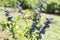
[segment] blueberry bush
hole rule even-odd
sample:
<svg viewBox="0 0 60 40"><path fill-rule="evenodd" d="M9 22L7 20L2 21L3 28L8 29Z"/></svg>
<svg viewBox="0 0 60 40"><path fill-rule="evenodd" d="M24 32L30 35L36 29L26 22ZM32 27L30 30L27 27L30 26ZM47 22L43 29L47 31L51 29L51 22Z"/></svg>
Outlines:
<svg viewBox="0 0 60 40"><path fill-rule="evenodd" d="M45 34L46 28L49 28L50 27L50 23L52 23L52 19L54 18L48 18L50 17L44 18L44 21L42 25L41 20L42 22L41 17L40 13L42 12L43 3L45 2L41 1L41 5L36 9L34 11L28 12L27 10L27 12L22 9L24 8L21 7L19 2L17 0L16 5L17 10L18 8L17 12L14 13L14 11L12 15L11 13L13 12L9 12L11 11L5 8L4 12L5 13L1 14L0 26L1 25L3 29L2 30L2 31L6 30L10 33L7 34L14 40L38 40L42 39L42 34ZM9 40L9 38L4 38L4 40ZM26 15L26 14L30 14L31 15ZM2 16L3 14L3 18Z"/></svg>
<svg viewBox="0 0 60 40"><path fill-rule="evenodd" d="M2 10L0 10L0 40L60 40L60 35L59 37L60 33L60 30L59 32L60 28L60 16L50 15L46 14L42 14L42 11L45 10L47 12L51 12L52 15L52 11L54 14L56 12L60 12L60 2L59 4L60 1L58 0L59 1L55 0L57 1L53 0L44 0L46 1L42 0L37 0L39 1L35 0L17 0L19 1L15 0L0 0L0 6L4 6L4 9ZM29 8L31 9L22 10L25 8ZM6 7L14 7L10 9ZM46 9L43 9L44 8Z"/></svg>

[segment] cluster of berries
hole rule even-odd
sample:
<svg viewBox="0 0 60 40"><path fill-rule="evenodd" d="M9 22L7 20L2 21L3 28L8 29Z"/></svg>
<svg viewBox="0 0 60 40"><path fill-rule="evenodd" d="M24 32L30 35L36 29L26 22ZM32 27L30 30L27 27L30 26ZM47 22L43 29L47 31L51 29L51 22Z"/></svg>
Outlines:
<svg viewBox="0 0 60 40"><path fill-rule="evenodd" d="M5 10L5 16L6 16L8 21L12 21L12 17L14 16L11 16L9 10Z"/></svg>
<svg viewBox="0 0 60 40"><path fill-rule="evenodd" d="M54 18L46 18L46 22L45 20L44 25L45 26L41 25L39 29L38 27L38 32L37 32L40 38L42 38L42 35L40 34L45 34L46 28L49 28L51 26L48 24L51 24L53 19Z"/></svg>

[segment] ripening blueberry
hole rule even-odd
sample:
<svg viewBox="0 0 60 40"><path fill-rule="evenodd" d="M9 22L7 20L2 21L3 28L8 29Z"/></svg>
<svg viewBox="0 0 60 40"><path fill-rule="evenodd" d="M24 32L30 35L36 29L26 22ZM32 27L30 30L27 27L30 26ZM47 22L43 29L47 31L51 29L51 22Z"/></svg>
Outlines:
<svg viewBox="0 0 60 40"><path fill-rule="evenodd" d="M9 14L10 13L6 13L5 16L8 16Z"/></svg>
<svg viewBox="0 0 60 40"><path fill-rule="evenodd" d="M33 21L36 21L36 18L34 18Z"/></svg>
<svg viewBox="0 0 60 40"><path fill-rule="evenodd" d="M44 34L45 34L45 30L46 29L42 28L41 33Z"/></svg>
<svg viewBox="0 0 60 40"><path fill-rule="evenodd" d="M47 25L50 24L50 21L48 20L43 24Z"/></svg>
<svg viewBox="0 0 60 40"><path fill-rule="evenodd" d="M39 18L36 18L36 20L39 20Z"/></svg>
<svg viewBox="0 0 60 40"><path fill-rule="evenodd" d="M36 28L36 26L34 22L31 29L30 27L30 34L32 34L32 30L33 32Z"/></svg>
<svg viewBox="0 0 60 40"><path fill-rule="evenodd" d="M36 20L35 23L38 24L38 20Z"/></svg>
<svg viewBox="0 0 60 40"><path fill-rule="evenodd" d="M4 11L6 16L9 16L9 13L11 13L7 10Z"/></svg>
<svg viewBox="0 0 60 40"><path fill-rule="evenodd" d="M29 34L32 35L32 28L30 28L30 30Z"/></svg>
<svg viewBox="0 0 60 40"><path fill-rule="evenodd" d="M47 25L46 25L43 27L44 29L49 28L49 24Z"/></svg>
<svg viewBox="0 0 60 40"><path fill-rule="evenodd" d="M19 9L18 13L22 13L20 9Z"/></svg>
<svg viewBox="0 0 60 40"><path fill-rule="evenodd" d="M30 32L29 32L31 36L32 34L32 32L36 29L33 27L31 29L30 27Z"/></svg>
<svg viewBox="0 0 60 40"><path fill-rule="evenodd" d="M53 18L48 18L47 16L45 23L43 24L47 25L51 23Z"/></svg>
<svg viewBox="0 0 60 40"><path fill-rule="evenodd" d="M7 19L9 20L7 21L12 21L12 16L9 15Z"/></svg>
<svg viewBox="0 0 60 40"><path fill-rule="evenodd" d="M46 20L49 20L49 17L46 17Z"/></svg>
<svg viewBox="0 0 60 40"><path fill-rule="evenodd" d="M33 20L34 21L38 21L39 19L35 17Z"/></svg>

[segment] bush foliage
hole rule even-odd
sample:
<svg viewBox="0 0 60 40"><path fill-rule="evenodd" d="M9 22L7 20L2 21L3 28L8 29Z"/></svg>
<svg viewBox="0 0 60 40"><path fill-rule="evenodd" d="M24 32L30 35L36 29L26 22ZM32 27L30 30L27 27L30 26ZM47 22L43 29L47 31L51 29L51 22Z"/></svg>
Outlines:
<svg viewBox="0 0 60 40"><path fill-rule="evenodd" d="M45 6L45 11L55 14L53 13L60 13L60 1L58 0L53 1L55 0L53 0L47 1L47 4L45 4L45 5L44 8Z"/></svg>
<svg viewBox="0 0 60 40"><path fill-rule="evenodd" d="M9 7L16 7L16 1L19 1L20 2L22 7L24 8L22 9L28 9L26 8L32 9L33 7L33 9L38 7L39 5L40 7L40 0L0 0L0 6ZM60 0L43 0L47 3L44 3L44 5L45 11L53 13L60 13Z"/></svg>

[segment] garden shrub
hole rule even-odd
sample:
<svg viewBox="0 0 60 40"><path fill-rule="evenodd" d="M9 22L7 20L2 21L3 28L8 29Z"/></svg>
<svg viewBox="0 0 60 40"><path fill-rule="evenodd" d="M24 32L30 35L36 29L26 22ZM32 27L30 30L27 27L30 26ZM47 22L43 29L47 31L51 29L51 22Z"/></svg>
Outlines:
<svg viewBox="0 0 60 40"><path fill-rule="evenodd" d="M60 5L59 7L60 3L59 4L60 1L57 0L53 1L55 0L50 1L52 0L46 2L48 3L45 3L44 8L45 8L45 12L47 12L51 14L60 14Z"/></svg>

